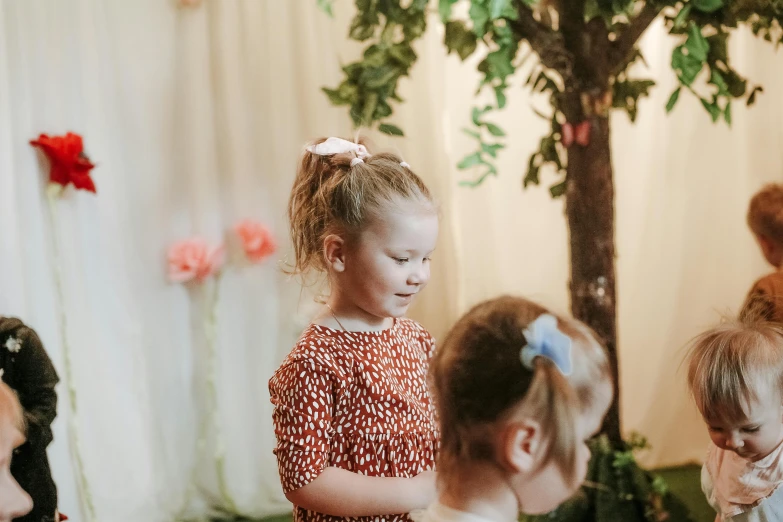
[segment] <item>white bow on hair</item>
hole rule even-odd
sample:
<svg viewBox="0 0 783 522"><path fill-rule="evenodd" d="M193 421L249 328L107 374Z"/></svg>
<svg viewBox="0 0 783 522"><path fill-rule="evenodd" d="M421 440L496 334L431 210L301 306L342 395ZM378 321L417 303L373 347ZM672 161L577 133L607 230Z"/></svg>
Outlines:
<svg viewBox="0 0 783 522"><path fill-rule="evenodd" d="M323 142L316 145L309 145L306 150L314 154L323 156L354 152L358 159L362 159L370 155L365 146L339 138L334 137L330 137Z"/></svg>

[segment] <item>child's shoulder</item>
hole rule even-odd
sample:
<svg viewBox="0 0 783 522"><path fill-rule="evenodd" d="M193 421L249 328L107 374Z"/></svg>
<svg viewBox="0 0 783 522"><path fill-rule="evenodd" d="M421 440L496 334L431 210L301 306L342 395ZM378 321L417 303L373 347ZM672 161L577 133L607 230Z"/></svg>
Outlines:
<svg viewBox="0 0 783 522"><path fill-rule="evenodd" d="M281 363L280 368L292 365L301 365L327 367L331 368L343 366L347 363L346 359L350 357L350 345L351 339L348 334L322 325L310 324L302 333L289 353Z"/></svg>
<svg viewBox="0 0 783 522"><path fill-rule="evenodd" d="M36 350L43 351L43 347L37 333L20 319L15 317L0 316L0 344L6 345L10 340L18 346L23 345L31 350Z"/></svg>
<svg viewBox="0 0 783 522"><path fill-rule="evenodd" d="M430 333L420 324L414 320L406 317L402 317L397 319L396 320L396 327L405 332L409 333L414 336L424 338L431 339L432 337Z"/></svg>
<svg viewBox="0 0 783 522"><path fill-rule="evenodd" d="M0 316L0 336L16 336L30 332L33 330L26 326L23 321L15 317Z"/></svg>
<svg viewBox="0 0 783 522"><path fill-rule="evenodd" d="M395 327L407 338L409 342L418 344L424 352L426 357L430 358L433 354L435 346L435 341L431 334L420 324L412 319L403 317L398 319Z"/></svg>
<svg viewBox="0 0 783 522"><path fill-rule="evenodd" d="M300 335L290 353L288 358L304 358L308 359L317 358L329 358L333 355L335 350L341 345L340 334L341 333L328 327L311 323Z"/></svg>
<svg viewBox="0 0 783 522"><path fill-rule="evenodd" d="M329 379L342 380L351 374L352 363L350 351L346 349L346 341L344 332L340 332L320 325L310 324L302 333L291 350L283 360L270 379L270 386L275 386L281 382L288 382L293 375L300 376L313 373L325 376Z"/></svg>
<svg viewBox="0 0 783 522"><path fill-rule="evenodd" d="M783 271L776 271L759 278L754 284L753 289L762 291L768 294L777 296L783 294Z"/></svg>

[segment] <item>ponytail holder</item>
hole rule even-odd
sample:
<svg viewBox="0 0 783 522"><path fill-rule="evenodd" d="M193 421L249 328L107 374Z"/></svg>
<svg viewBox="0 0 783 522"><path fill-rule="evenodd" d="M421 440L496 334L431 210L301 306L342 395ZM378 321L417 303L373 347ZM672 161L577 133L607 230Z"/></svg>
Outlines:
<svg viewBox="0 0 783 522"><path fill-rule="evenodd" d="M410 169L410 165L407 162L403 161L399 163L402 168L405 168Z"/></svg>
<svg viewBox="0 0 783 522"><path fill-rule="evenodd" d="M357 164L360 163L364 163L363 159L359 157L356 157L351 160L350 166L353 167Z"/></svg>
<svg viewBox="0 0 783 522"><path fill-rule="evenodd" d="M550 314L542 314L523 331L527 344L521 349L520 356L523 365L531 370L535 369L534 360L538 357L544 357L550 360L565 377L572 374L572 339L560 331L557 326L557 318Z"/></svg>

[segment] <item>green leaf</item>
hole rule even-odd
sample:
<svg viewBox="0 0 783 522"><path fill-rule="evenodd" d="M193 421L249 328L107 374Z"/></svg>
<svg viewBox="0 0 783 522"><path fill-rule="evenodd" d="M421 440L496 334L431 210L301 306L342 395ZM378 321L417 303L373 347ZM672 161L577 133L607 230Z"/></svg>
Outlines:
<svg viewBox="0 0 783 522"><path fill-rule="evenodd" d="M710 114L713 122L716 122L720 117L722 112L719 107L716 101L711 102L703 98L700 98L702 104L705 108Z"/></svg>
<svg viewBox="0 0 783 522"><path fill-rule="evenodd" d="M669 490L669 487L665 480L659 475L655 475L651 485L654 492L661 496L663 496L667 494Z"/></svg>
<svg viewBox="0 0 783 522"><path fill-rule="evenodd" d="M378 130L383 133L388 135L397 136L404 136L403 131L398 127L394 125L386 123L382 123L384 124L380 124Z"/></svg>
<svg viewBox="0 0 783 522"><path fill-rule="evenodd" d="M682 7L674 19L673 23L675 28L679 28L684 26L687 18L692 8L692 4L688 4Z"/></svg>
<svg viewBox="0 0 783 522"><path fill-rule="evenodd" d="M497 175L497 168L492 164L481 159L480 159L479 163L486 166L487 170L478 178L472 181L461 181L460 184L462 186L475 187L481 184L488 176L493 175Z"/></svg>
<svg viewBox="0 0 783 522"><path fill-rule="evenodd" d="M541 164L538 160L540 156L538 153L534 153L529 160L528 169L525 177L523 181L523 187L526 188L529 184L533 184L538 185L540 182L539 177L539 173Z"/></svg>
<svg viewBox="0 0 783 522"><path fill-rule="evenodd" d="M459 0L439 0L438 8L441 19L445 24L450 17L451 13L452 5Z"/></svg>
<svg viewBox="0 0 783 522"><path fill-rule="evenodd" d="M457 166L458 169L465 169L483 163L483 160L480 152L476 152L467 156L460 161Z"/></svg>
<svg viewBox="0 0 783 522"><path fill-rule="evenodd" d="M559 155L556 146L556 141L552 135L542 138L540 145L540 151L544 162L553 162L559 164Z"/></svg>
<svg viewBox="0 0 783 522"><path fill-rule="evenodd" d="M700 27L694 23L689 27L689 35L686 41L685 46L688 51L689 56L693 57L703 63L706 61L709 49L710 49L709 43L702 33Z"/></svg>
<svg viewBox="0 0 783 522"><path fill-rule="evenodd" d="M666 105L666 112L668 113L672 111L678 101L681 90L681 87L678 87L671 95Z"/></svg>
<svg viewBox="0 0 783 522"><path fill-rule="evenodd" d="M330 101L333 105L343 105L349 103L345 98L341 95L339 90L330 89L325 87L321 89L328 97Z"/></svg>
<svg viewBox="0 0 783 522"><path fill-rule="evenodd" d="M552 199L557 198L565 195L567 186L565 181L563 181L550 187L550 192Z"/></svg>
<svg viewBox="0 0 783 522"><path fill-rule="evenodd" d="M463 61L465 59L475 51L477 44L477 39L474 33L466 28L463 22L459 21L453 21L445 23L445 31L444 42L449 53L453 51L457 53Z"/></svg>
<svg viewBox="0 0 783 522"><path fill-rule="evenodd" d="M728 85L723 77L717 69L713 68L711 70L711 75L709 83L714 85L718 87L718 94L724 96L728 96L729 94Z"/></svg>
<svg viewBox="0 0 783 522"><path fill-rule="evenodd" d="M486 26L489 19L489 13L485 7L479 3L473 2L469 11L469 15L473 23L473 32L481 39L486 33Z"/></svg>
<svg viewBox="0 0 783 522"><path fill-rule="evenodd" d="M507 99L504 92L505 86L497 86L494 88L497 100L498 109L502 109L505 107Z"/></svg>
<svg viewBox="0 0 783 522"><path fill-rule="evenodd" d="M502 17L504 13L508 11L511 6L511 0L490 0L489 5L489 16L490 20L495 20Z"/></svg>
<svg viewBox="0 0 783 522"><path fill-rule="evenodd" d="M502 137L506 135L504 131L496 125L491 123L484 123L484 124L489 132L494 136L498 137Z"/></svg>
<svg viewBox="0 0 783 522"><path fill-rule="evenodd" d="M375 32L375 26L368 24L361 18L357 16L351 25L349 32L349 37L354 40L360 41L364 41L372 37Z"/></svg>
<svg viewBox="0 0 783 522"><path fill-rule="evenodd" d="M505 147L503 144L490 144L482 143L481 146L483 151L488 154L493 158L497 158L497 151Z"/></svg>
<svg viewBox="0 0 783 522"><path fill-rule="evenodd" d="M753 89L748 97L747 104L747 106L750 106L754 104L756 99L756 94L759 93L763 93L763 88L759 86L758 86Z"/></svg>
<svg viewBox="0 0 783 522"><path fill-rule="evenodd" d="M402 73L402 69L392 64L386 64L380 67L366 69L361 78L360 81L364 83L367 88L373 90L379 89L393 82L395 82Z"/></svg>
<svg viewBox="0 0 783 522"><path fill-rule="evenodd" d="M477 108L479 107L474 107L472 111L472 119L473 123L477 126L481 126L483 124L480 120L481 116L486 113L490 111L493 107L488 105L481 109Z"/></svg>
<svg viewBox="0 0 783 522"><path fill-rule="evenodd" d="M329 16L333 18L334 17L332 7L334 0L317 0L317 4L319 8Z"/></svg>
<svg viewBox="0 0 783 522"><path fill-rule="evenodd" d="M711 13L716 11L721 8L724 4L724 0L692 0L692 3L697 10L707 13Z"/></svg>
<svg viewBox="0 0 783 522"><path fill-rule="evenodd" d="M361 122L365 125L369 125L373 121L373 117L376 108L378 104L378 93L372 91L368 93L361 111Z"/></svg>
<svg viewBox="0 0 783 522"><path fill-rule="evenodd" d="M726 122L730 127L732 123L731 103L730 100L726 105L723 115Z"/></svg>
<svg viewBox="0 0 783 522"><path fill-rule="evenodd" d="M492 174L496 174L496 172L493 172L491 169L481 175L480 177L473 181L461 181L458 185L463 186L474 188L482 184L487 177Z"/></svg>
<svg viewBox="0 0 783 522"><path fill-rule="evenodd" d="M409 43L403 43L399 44L396 44L388 48L388 54L406 68L410 67L416 60L417 56L413 49Z"/></svg>
<svg viewBox="0 0 783 522"><path fill-rule="evenodd" d="M722 62L727 65L728 61L728 52L727 45L729 34L730 33L724 32L707 37L707 39L710 49L708 57L708 61L713 62Z"/></svg>
<svg viewBox="0 0 783 522"><path fill-rule="evenodd" d="M500 78L502 82L510 75L514 73L515 69L512 63L513 56L505 49L501 49L488 54L485 59L489 67L487 76L490 76L494 78Z"/></svg>
<svg viewBox="0 0 783 522"><path fill-rule="evenodd" d="M732 97L738 98L744 96L747 89L747 81L741 77L732 69L728 69L723 75L728 86L728 90Z"/></svg>
<svg viewBox="0 0 783 522"><path fill-rule="evenodd" d="M683 53L684 46L682 45L675 48L672 53L671 66L678 74L681 83L687 86L691 85L703 67L703 61L697 60L692 55Z"/></svg>
<svg viewBox="0 0 783 522"><path fill-rule="evenodd" d="M481 137L480 133L469 129L464 128L463 127L462 132L480 141L481 141Z"/></svg>
<svg viewBox="0 0 783 522"><path fill-rule="evenodd" d="M379 101L375 111L373 115L373 120L381 120L388 117L392 114L392 109L390 105L383 99L379 99Z"/></svg>

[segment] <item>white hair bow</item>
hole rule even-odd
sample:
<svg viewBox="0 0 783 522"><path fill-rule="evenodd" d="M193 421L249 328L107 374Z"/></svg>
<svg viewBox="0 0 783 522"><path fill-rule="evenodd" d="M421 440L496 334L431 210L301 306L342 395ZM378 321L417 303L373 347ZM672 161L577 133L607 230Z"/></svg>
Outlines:
<svg viewBox="0 0 783 522"><path fill-rule="evenodd" d="M339 138L334 137L330 137L323 142L316 145L309 145L306 150L314 154L323 156L354 152L358 159L362 159L370 155L365 146Z"/></svg>

